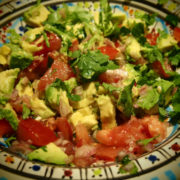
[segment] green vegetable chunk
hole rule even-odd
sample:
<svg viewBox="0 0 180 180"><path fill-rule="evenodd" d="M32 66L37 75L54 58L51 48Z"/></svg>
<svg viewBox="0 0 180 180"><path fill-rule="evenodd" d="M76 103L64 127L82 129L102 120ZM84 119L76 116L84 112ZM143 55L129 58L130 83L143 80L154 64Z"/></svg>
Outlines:
<svg viewBox="0 0 180 180"><path fill-rule="evenodd" d="M38 160L48 163L52 163L62 165L62 164L66 164L66 162L68 159L68 155L62 151L62 149L54 144L55 143L51 143L47 145L35 150L27 155L28 159L31 160Z"/></svg>
<svg viewBox="0 0 180 180"><path fill-rule="evenodd" d="M20 51L14 51L11 53L10 62L10 68L20 68L22 70L26 68L32 63L33 59L33 58L32 54L22 50Z"/></svg>

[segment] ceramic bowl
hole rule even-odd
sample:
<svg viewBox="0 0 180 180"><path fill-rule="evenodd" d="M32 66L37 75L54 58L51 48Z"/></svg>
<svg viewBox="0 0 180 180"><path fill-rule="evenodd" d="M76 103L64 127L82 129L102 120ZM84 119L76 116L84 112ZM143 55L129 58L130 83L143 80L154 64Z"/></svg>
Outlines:
<svg viewBox="0 0 180 180"><path fill-rule="evenodd" d="M152 180L173 180L180 179L180 138L180 132L179 125L175 125L168 128L168 134L166 139L162 143L158 144L152 152L145 154L134 160L133 160L138 168L138 172L134 175L126 174L121 174L119 171L120 165L116 163L109 163L102 165L85 168L76 168L62 167L54 165L50 165L36 162L28 161L9 152L5 143L5 138L0 138L0 180L42 179L74 179L78 180L103 179L120 179L145 180L143 179ZM137 1L129 0L111 0L110 4L114 12L120 11L125 13L129 16L133 16L133 13L138 9L140 9L150 13L154 12L158 14L157 25L165 31L169 33L171 29L169 25L165 23L164 19L168 13L173 13L180 16L180 0L168 1L164 4L158 4L159 1L155 0L148 0L144 1L136 0ZM23 21L22 15L28 8L28 7L37 2L34 0L0 0L0 47L4 42L8 42L7 37L8 36L7 29L15 29L20 34L24 34L25 24ZM75 0L73 1L63 0L65 1L57 0L45 0L41 3L45 5L50 5L54 8L61 6L62 2L67 3L68 6L72 6L77 5L93 11L99 11L99 5L98 1L79 1Z"/></svg>

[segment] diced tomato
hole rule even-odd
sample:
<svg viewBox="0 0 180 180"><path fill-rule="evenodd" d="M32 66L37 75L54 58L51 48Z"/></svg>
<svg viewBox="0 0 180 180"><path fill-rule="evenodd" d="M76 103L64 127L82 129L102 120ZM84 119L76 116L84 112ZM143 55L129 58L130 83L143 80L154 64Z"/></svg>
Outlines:
<svg viewBox="0 0 180 180"><path fill-rule="evenodd" d="M145 128L142 123L141 120L135 118L133 119L132 119L128 122L114 128L110 130L101 130L97 132L96 137L99 142L107 146L114 146L124 148L126 148L126 150L129 150L130 147L132 150L137 146L136 141L138 140L147 138L146 134L143 133Z"/></svg>
<svg viewBox="0 0 180 180"><path fill-rule="evenodd" d="M150 44L151 45L156 45L157 39L159 37L159 33L156 33L154 28L151 33L147 34L146 37Z"/></svg>
<svg viewBox="0 0 180 180"><path fill-rule="evenodd" d="M46 87L48 85L55 81L58 78L62 80L62 81L67 80L70 78L75 76L72 69L71 68L63 59L64 58L63 55L59 55L54 61L52 65L51 66L40 79L39 83L38 84L38 90L39 90L43 91Z"/></svg>
<svg viewBox="0 0 180 180"><path fill-rule="evenodd" d="M115 48L109 45L105 45L107 46L103 46L98 48L101 52L102 53L109 56L110 61L111 60L115 59L118 53L118 50Z"/></svg>
<svg viewBox="0 0 180 180"><path fill-rule="evenodd" d="M23 120L20 121L17 131L17 136L19 140L28 141L28 140L34 145L38 146L42 146L46 145L51 142L54 142L57 138L54 132L40 122L30 118L29 119Z"/></svg>
<svg viewBox="0 0 180 180"><path fill-rule="evenodd" d="M76 132L76 138L75 142L76 140L76 145L79 147L83 145L90 144L93 142L86 127L82 124L78 124L80 125L77 125L75 130Z"/></svg>
<svg viewBox="0 0 180 180"><path fill-rule="evenodd" d="M116 83L124 78L124 77L126 73L126 72L120 69L115 69L117 70L109 70L101 74L100 74L98 78L100 82L111 83L109 84L113 83Z"/></svg>
<svg viewBox="0 0 180 180"><path fill-rule="evenodd" d="M180 42L180 28L179 27L175 27L173 31L174 38L179 42Z"/></svg>
<svg viewBox="0 0 180 180"><path fill-rule="evenodd" d="M24 77L24 76L28 77L29 80L39 79L46 71L48 68L48 56L46 55L41 54L43 55L39 56L38 57L38 58L33 61L30 66L25 69L21 72L20 77Z"/></svg>
<svg viewBox="0 0 180 180"><path fill-rule="evenodd" d="M152 63L152 67L156 73L158 73L161 77L165 78L169 78L170 76L170 75L166 73L162 66L161 62L160 61L156 61ZM165 67L167 71L172 71L171 66L167 63L169 62L164 62Z"/></svg>
<svg viewBox="0 0 180 180"><path fill-rule="evenodd" d="M96 152L95 157L100 160L113 161L115 161L115 159L118 155L118 154L122 148L119 148L111 146L107 146L100 144L98 144L96 150Z"/></svg>
<svg viewBox="0 0 180 180"><path fill-rule="evenodd" d="M38 47L42 47L42 48L41 50L34 53L35 56L38 56L44 54L44 55L48 53L49 52L56 50L59 50L61 46L61 40L56 34L52 33L49 33L48 31L47 35L50 47L49 45L49 48L46 44L45 40L43 40L40 44L39 42Z"/></svg>
<svg viewBox="0 0 180 180"><path fill-rule="evenodd" d="M60 117L58 118L57 119L57 127L60 132L62 132L64 138L68 140L72 141L73 136L73 132L71 126L68 121L65 117Z"/></svg>
<svg viewBox="0 0 180 180"><path fill-rule="evenodd" d="M79 43L78 39L77 39L73 41L71 47L70 45L69 51L72 51L73 52L78 50L79 49L78 45L79 47Z"/></svg>
<svg viewBox="0 0 180 180"><path fill-rule="evenodd" d="M4 119L1 119L0 122L0 138L5 135L11 135L14 131L8 121Z"/></svg>

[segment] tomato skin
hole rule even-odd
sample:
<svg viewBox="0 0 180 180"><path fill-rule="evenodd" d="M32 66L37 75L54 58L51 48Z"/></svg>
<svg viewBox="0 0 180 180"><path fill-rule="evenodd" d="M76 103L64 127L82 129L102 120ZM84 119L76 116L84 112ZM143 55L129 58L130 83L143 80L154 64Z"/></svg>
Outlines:
<svg viewBox="0 0 180 180"><path fill-rule="evenodd" d="M90 144L93 142L86 127L84 126L86 125L80 124L78 125L77 125L75 130L76 132L76 139L75 139L77 147L79 147L83 145Z"/></svg>
<svg viewBox="0 0 180 180"><path fill-rule="evenodd" d="M61 55L55 59L51 66L40 79L39 83L38 84L38 90L43 91L47 86L48 85L52 83L58 78L62 80L62 81L67 80L70 78L75 76L72 69L71 68L67 63L62 60Z"/></svg>
<svg viewBox="0 0 180 180"><path fill-rule="evenodd" d="M27 141L30 140L33 145L38 146L42 146L46 145L51 142L54 142L57 138L53 131L51 130L40 122L35 120L31 118L28 119L20 121L17 131L17 136L19 140Z"/></svg>
<svg viewBox="0 0 180 180"><path fill-rule="evenodd" d="M180 28L179 27L175 27L173 31L174 38L179 42L180 42Z"/></svg>
<svg viewBox="0 0 180 180"><path fill-rule="evenodd" d="M47 35L50 47L49 45L49 48L46 44L45 40L43 40L40 44L39 42L38 47L42 47L42 49L34 53L35 56L38 56L43 54L45 55L49 52L56 50L59 50L61 46L61 40L56 34L52 33L49 33L48 31Z"/></svg>
<svg viewBox="0 0 180 180"><path fill-rule="evenodd" d="M65 117L60 117L56 119L57 123L57 127L60 132L62 132L63 137L68 140L72 141L73 136L73 132L71 127L68 121Z"/></svg>
<svg viewBox="0 0 180 180"><path fill-rule="evenodd" d="M156 61L152 63L152 67L156 73L158 73L161 77L165 78L169 78L170 76L170 75L166 73L162 66L160 61ZM170 71L171 71L171 68L169 64L168 65L166 61L165 63L165 68Z"/></svg>
<svg viewBox="0 0 180 180"><path fill-rule="evenodd" d="M4 119L1 119L0 122L0 138L5 135L11 135L14 131L8 121Z"/></svg>
<svg viewBox="0 0 180 180"><path fill-rule="evenodd" d="M118 53L118 50L115 48L109 45L105 45L107 46L103 46L98 48L101 52L102 53L109 56L110 61L111 60L115 59Z"/></svg>
<svg viewBox="0 0 180 180"><path fill-rule="evenodd" d="M150 44L151 45L156 45L157 41L158 36L159 38L159 33L156 33L154 28L151 33L147 34L146 37Z"/></svg>

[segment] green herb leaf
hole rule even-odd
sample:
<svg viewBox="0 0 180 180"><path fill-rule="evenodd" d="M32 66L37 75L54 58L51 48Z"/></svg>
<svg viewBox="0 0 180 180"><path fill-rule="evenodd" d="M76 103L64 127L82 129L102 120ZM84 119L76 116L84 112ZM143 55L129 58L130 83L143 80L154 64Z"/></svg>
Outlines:
<svg viewBox="0 0 180 180"><path fill-rule="evenodd" d="M49 47L50 47L49 41L46 33L43 31L43 35L45 42L48 48Z"/></svg>
<svg viewBox="0 0 180 180"><path fill-rule="evenodd" d="M8 36L9 39L12 44L19 44L20 43L21 37L14 29L10 29L9 28L8 33L10 33L10 36Z"/></svg>
<svg viewBox="0 0 180 180"><path fill-rule="evenodd" d="M8 101L8 98L3 96L0 96L0 103L1 105L5 105Z"/></svg>
<svg viewBox="0 0 180 180"><path fill-rule="evenodd" d="M152 46L148 44L146 44L146 45L143 49L142 51L143 55L146 59L148 59L149 62L152 63L156 61L157 60L161 61L160 62L164 59L163 58L161 51L156 47L158 46Z"/></svg>
<svg viewBox="0 0 180 180"><path fill-rule="evenodd" d="M135 80L133 80L130 84L123 89L120 95L120 97L118 101L118 105L122 106L123 107L123 111L125 115L125 116L130 117L133 113L134 111L132 97L132 88L135 82Z"/></svg>
<svg viewBox="0 0 180 180"><path fill-rule="evenodd" d="M29 116L31 112L29 108L24 104L23 105L23 110L22 115L23 119L27 119Z"/></svg>
<svg viewBox="0 0 180 180"><path fill-rule="evenodd" d="M175 27L176 27L179 21L179 20L178 16L177 16L173 14L168 14L165 19L169 24Z"/></svg>
<svg viewBox="0 0 180 180"><path fill-rule="evenodd" d="M123 25L120 29L119 35L120 34L122 36L126 36L126 35L130 34L131 31L127 28L124 26Z"/></svg>
<svg viewBox="0 0 180 180"><path fill-rule="evenodd" d="M132 34L135 38L139 38L140 36L144 35L144 24L142 23L137 23L133 26L132 30Z"/></svg>
<svg viewBox="0 0 180 180"><path fill-rule="evenodd" d="M120 66L116 65L113 61L110 61L108 56L103 54L99 51L88 51L87 54L83 54L75 61L74 62L71 66L73 67L77 66L79 68L80 76L83 79L81 80L90 81L96 79L100 73L104 72L109 69L115 69L119 67Z"/></svg>
<svg viewBox="0 0 180 180"><path fill-rule="evenodd" d="M153 141L158 137L160 136L158 135L156 136L151 138L139 140L138 139L137 144L145 146L149 144L149 143Z"/></svg>
<svg viewBox="0 0 180 180"><path fill-rule="evenodd" d="M9 138L5 140L6 145L9 147L11 146L12 141L16 140L16 137L12 136L10 137Z"/></svg>

